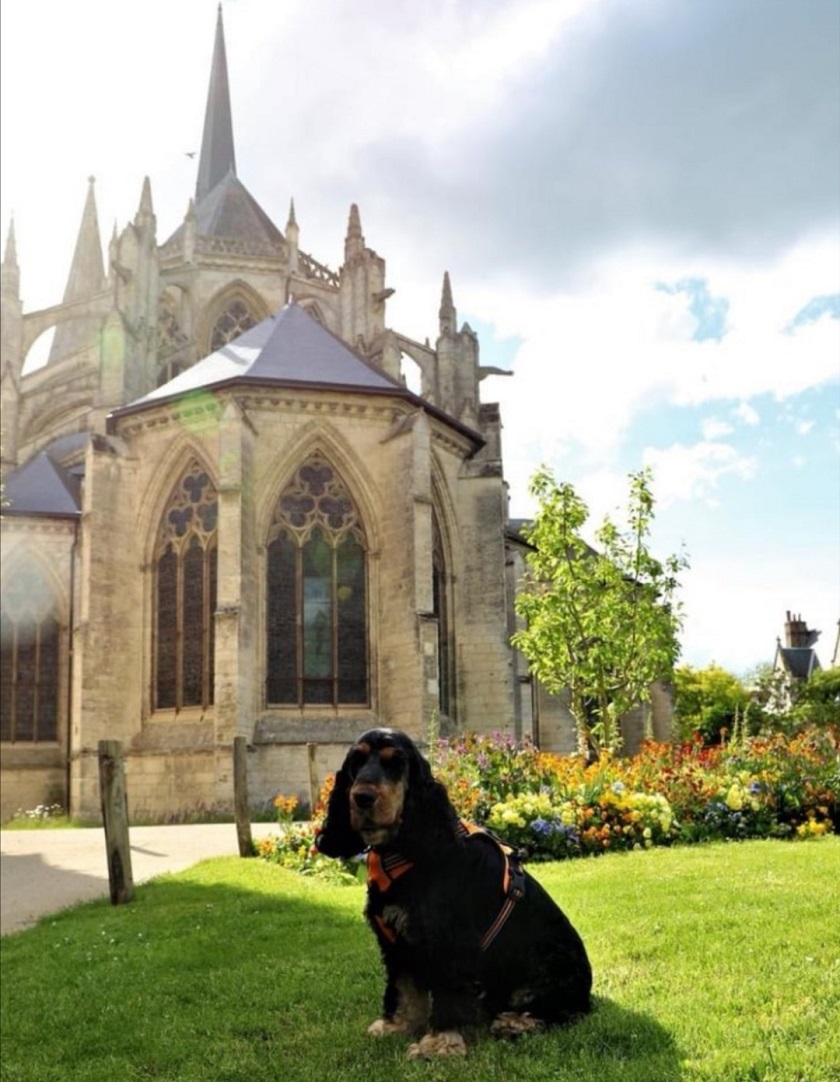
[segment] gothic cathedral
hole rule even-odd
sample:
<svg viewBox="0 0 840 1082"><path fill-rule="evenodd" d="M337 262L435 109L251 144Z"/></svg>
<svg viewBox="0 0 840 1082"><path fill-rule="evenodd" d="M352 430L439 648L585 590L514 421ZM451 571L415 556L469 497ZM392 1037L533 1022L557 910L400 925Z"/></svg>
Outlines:
<svg viewBox="0 0 840 1082"><path fill-rule="evenodd" d="M401 727L423 742L434 722L443 733L472 729L534 736L549 750L572 750L574 733L562 705L543 697L509 643L524 547L508 517L498 406L481 402L478 341L468 325L458 326L449 277L444 274L435 345L413 341L388 326L385 263L366 243L357 206L349 208L342 267L333 270L302 249L293 203L281 232L237 176L222 20L220 8L195 195L178 230L160 243L148 179L133 220L111 239L104 262L92 179L62 304L23 313L13 224L2 264L2 679L0 701L2 816L53 801L86 818L99 814L97 746L100 739L119 739L125 748L131 816L150 819L231 807L233 737L247 738L250 799L261 804L280 791L306 798L309 777L333 770L353 737L374 724ZM55 329L47 364L25 370L29 347L49 328ZM404 356L422 373L420 391L409 390L401 374Z"/></svg>

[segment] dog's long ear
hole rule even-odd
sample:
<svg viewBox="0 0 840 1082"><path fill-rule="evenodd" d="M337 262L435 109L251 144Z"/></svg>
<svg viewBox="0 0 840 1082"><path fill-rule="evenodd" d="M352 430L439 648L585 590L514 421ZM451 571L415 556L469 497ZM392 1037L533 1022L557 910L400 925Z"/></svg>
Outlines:
<svg viewBox="0 0 840 1082"><path fill-rule="evenodd" d="M449 799L445 786L435 779L429 764L415 748L409 759L408 783L403 813L403 822L399 837L399 847L402 852L413 859L422 859L423 855L435 859L456 843L457 814Z"/></svg>
<svg viewBox="0 0 840 1082"><path fill-rule="evenodd" d="M335 782L328 802L326 818L320 830L316 833L315 844L318 851L329 857L340 858L349 858L362 852L366 848L362 837L352 828L350 821L349 793L351 782L348 772L344 766L336 774Z"/></svg>

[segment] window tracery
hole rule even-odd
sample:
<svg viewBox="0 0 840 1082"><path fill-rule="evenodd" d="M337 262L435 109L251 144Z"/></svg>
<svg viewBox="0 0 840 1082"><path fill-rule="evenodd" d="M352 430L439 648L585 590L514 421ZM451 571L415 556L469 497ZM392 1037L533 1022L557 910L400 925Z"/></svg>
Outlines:
<svg viewBox="0 0 840 1082"><path fill-rule="evenodd" d="M327 704L332 706L367 703L369 696L366 580L367 576L366 541L355 504L343 482L324 455L317 451L308 457L277 501L267 540L267 652L266 700L273 705Z"/></svg>
<svg viewBox="0 0 840 1082"><path fill-rule="evenodd" d="M207 472L194 460L174 490L163 513L156 546L156 619L154 700L156 709L178 709L188 706L209 706L213 701L214 655L214 619L217 585L217 529L218 503L216 490Z"/></svg>
<svg viewBox="0 0 840 1082"><path fill-rule="evenodd" d="M258 320L246 303L240 296L230 302L220 316L216 319L211 333L210 344L210 352L220 349L229 342L237 338L246 331L257 324Z"/></svg>

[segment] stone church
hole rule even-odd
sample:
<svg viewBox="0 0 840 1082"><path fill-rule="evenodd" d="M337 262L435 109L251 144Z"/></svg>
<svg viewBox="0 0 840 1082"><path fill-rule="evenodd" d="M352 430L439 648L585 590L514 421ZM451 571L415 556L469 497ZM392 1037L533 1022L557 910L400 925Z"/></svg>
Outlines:
<svg viewBox="0 0 840 1082"><path fill-rule="evenodd" d="M349 207L342 265L334 271L303 249L293 201L282 232L237 176L222 19L220 8L195 193L176 232L159 239L150 184L144 180L135 216L103 251L91 178L63 302L41 311L23 312L14 223L9 229L2 266L2 658L0 720L2 815L56 801L79 817L99 815L97 741L116 738L125 746L130 812L137 818L171 817L231 806L233 737L247 738L249 793L255 805L281 791L306 797L309 779L335 769L349 741L368 726L388 723L424 739L434 718L443 732L471 729L533 735L546 750L573 751L575 733L561 702L542 695L510 643L515 585L523 571L524 546L508 516L498 405L482 402L478 340L466 323L459 327L448 274L444 279L432 345L411 340L388 325L385 261L367 245L357 205ZM53 336L47 363L35 368L24 363L35 340L51 328ZM420 370L421 386L411 391L402 376L406 357Z"/></svg>

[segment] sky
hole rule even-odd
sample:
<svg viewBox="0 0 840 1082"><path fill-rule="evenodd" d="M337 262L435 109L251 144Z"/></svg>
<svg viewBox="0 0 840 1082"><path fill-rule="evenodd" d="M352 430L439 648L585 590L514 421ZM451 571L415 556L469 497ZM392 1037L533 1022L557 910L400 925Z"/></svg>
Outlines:
<svg viewBox="0 0 840 1082"><path fill-rule="evenodd" d="M592 531L606 514L621 522L629 474L650 465L657 504L651 545L657 556L684 551L682 661L699 667L714 662L740 675L772 660L788 609L822 632L816 648L824 667L830 661L840 617L840 4L833 0L331 0L226 0L223 6L238 176L281 230L293 197L303 250L337 270L351 202L358 203L366 243L387 260L388 324L410 337L435 340L443 271L449 271L458 318L480 333L481 361L513 372L482 381L482 399L500 402L511 516L530 516L529 477L543 463L588 501ZM134 217L145 175L150 177L160 243L179 226L194 188L216 19L216 0L3 0L0 15L0 223L4 236L13 215L25 309L57 304L63 293L90 176L94 176L103 242Z"/></svg>

